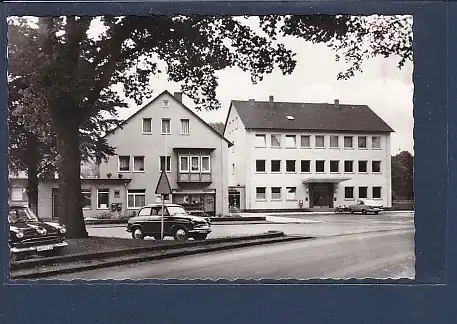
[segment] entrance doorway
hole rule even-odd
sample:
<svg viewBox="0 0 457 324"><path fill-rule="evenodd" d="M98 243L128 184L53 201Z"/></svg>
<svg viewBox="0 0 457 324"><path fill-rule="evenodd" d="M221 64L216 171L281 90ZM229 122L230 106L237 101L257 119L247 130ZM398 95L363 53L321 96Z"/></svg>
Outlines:
<svg viewBox="0 0 457 324"><path fill-rule="evenodd" d="M232 212L236 212L240 211L240 201L241 195L239 191L235 189L229 189L229 211Z"/></svg>
<svg viewBox="0 0 457 324"><path fill-rule="evenodd" d="M52 188L52 220L58 220L59 218L59 193L58 188Z"/></svg>
<svg viewBox="0 0 457 324"><path fill-rule="evenodd" d="M316 207L329 208L333 208L333 183L309 183L310 201L310 208Z"/></svg>

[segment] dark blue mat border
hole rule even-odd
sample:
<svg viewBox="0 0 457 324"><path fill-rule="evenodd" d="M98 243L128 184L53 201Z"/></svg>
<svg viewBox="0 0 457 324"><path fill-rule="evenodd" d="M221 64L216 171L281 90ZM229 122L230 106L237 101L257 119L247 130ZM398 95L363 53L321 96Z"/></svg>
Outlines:
<svg viewBox="0 0 457 324"><path fill-rule="evenodd" d="M1 323L49 322L43 319L59 318L66 322L81 322L88 317L93 322L117 322L118 317L129 318L128 322L148 322L148 311L155 305L156 316L168 319L160 322L173 323L195 308L209 310L211 317L208 322L289 322L289 318L304 318L312 322L346 321L363 318L365 322L403 322L428 323L433 320L442 323L450 322L451 300L455 298L454 288L456 264L455 220L446 215L456 215L457 210L453 192L457 189L448 170L456 169L456 113L451 108L457 100L456 82L457 66L452 58L457 56L457 45L448 30L456 30L457 8L455 3L407 1L383 1L369 2L355 1L259 2L203 3L186 1L181 3L13 3L3 4L7 15L123 14L265 14L272 13L283 14L342 13L365 14L414 14L414 85L415 149L416 235L417 277L416 281L384 282L380 285L369 285L375 281L366 282L348 281L344 284L328 285L328 281L297 282L295 286L285 284L244 286L240 285L229 286L159 285L111 283L68 285L51 285L47 283L15 286L3 286L2 296L10 296L1 306L0 319ZM29 300L47 300L32 312L25 312L16 306L25 294ZM1 126L2 138L0 156L5 157L7 140L5 128ZM7 159L0 160L0 167L6 180ZM4 10L0 14L2 23L0 31L5 40ZM0 94L2 108L6 107L6 92ZM0 119L5 126L6 112L3 108ZM1 90L6 88L4 73L1 79ZM0 60L1 72L5 72L5 60ZM5 181L2 189L4 198L7 189ZM175 311L169 305L179 305L179 311ZM5 53L5 43L1 42L0 49ZM0 250L1 256L5 259L5 250ZM7 229L2 222L2 234Z"/></svg>

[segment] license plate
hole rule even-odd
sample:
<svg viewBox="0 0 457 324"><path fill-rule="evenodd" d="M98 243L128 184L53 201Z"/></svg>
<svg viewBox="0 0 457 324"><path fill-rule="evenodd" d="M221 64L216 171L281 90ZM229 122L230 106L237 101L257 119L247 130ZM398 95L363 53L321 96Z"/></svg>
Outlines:
<svg viewBox="0 0 457 324"><path fill-rule="evenodd" d="M44 246L39 246L37 247L37 251L45 251L52 250L53 248L53 246L51 245L46 245Z"/></svg>

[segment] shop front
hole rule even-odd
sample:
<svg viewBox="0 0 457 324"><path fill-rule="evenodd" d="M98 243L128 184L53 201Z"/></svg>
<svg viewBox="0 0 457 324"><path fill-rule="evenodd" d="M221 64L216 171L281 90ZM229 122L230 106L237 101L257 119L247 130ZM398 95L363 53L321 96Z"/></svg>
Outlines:
<svg viewBox="0 0 457 324"><path fill-rule="evenodd" d="M212 216L216 215L215 209L216 189L194 190L189 190L183 191L175 189L172 194L172 202L176 204L182 205L188 212L204 212Z"/></svg>

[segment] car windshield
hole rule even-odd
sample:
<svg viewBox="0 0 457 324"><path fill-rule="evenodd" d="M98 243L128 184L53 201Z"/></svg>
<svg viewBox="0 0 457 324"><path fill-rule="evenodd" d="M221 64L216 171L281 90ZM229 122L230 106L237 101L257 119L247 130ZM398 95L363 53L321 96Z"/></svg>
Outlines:
<svg viewBox="0 0 457 324"><path fill-rule="evenodd" d="M32 211L28 208L24 207L25 208L10 208L8 218L9 224L14 223L32 221L38 221L38 219Z"/></svg>
<svg viewBox="0 0 457 324"><path fill-rule="evenodd" d="M172 216L181 215L185 215L187 214L183 207L179 206L168 206L167 208L170 215Z"/></svg>

